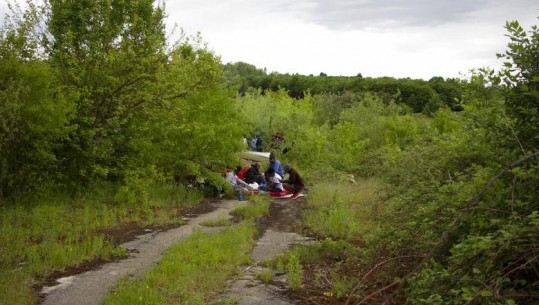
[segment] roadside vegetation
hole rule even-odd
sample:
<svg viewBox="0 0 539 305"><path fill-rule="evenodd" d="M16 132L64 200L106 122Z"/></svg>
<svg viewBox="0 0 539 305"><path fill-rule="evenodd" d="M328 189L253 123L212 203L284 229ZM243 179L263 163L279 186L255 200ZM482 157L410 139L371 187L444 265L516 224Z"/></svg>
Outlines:
<svg viewBox="0 0 539 305"><path fill-rule="evenodd" d="M276 266L290 274L290 286L296 293L317 291L314 296L346 304L536 304L539 290L539 81L539 27L524 30L516 21L507 22L508 49L497 56L505 63L502 71L479 69L468 79L406 80L270 74L244 63L221 64L219 57L206 48L201 38L182 36L181 41L168 42L164 30L165 7L146 0L105 3L101 1L70 2L51 0L40 2L29 1L26 10L15 5L0 34L0 304L34 304L33 287L38 287L49 274L92 259L119 257L125 253L99 232L132 221L142 225L177 223L176 210L200 201L203 195L233 194L219 172L225 166L238 166L242 134L260 135L282 163L291 163L307 181L308 197L303 221L318 239L312 246L295 249ZM118 295L156 300L161 297L191 298L172 290L156 296L155 277L178 272L182 266L168 266L170 260L180 260L180 244L154 273L117 291ZM256 195L256 204L233 212L241 218L255 218L267 212L269 199ZM249 244L250 224L233 225L225 232ZM245 257L241 255L211 283L213 290ZM189 245L215 237L197 233ZM197 288L185 288L193 292L193 303L204 299ZM272 134L285 135L282 143L271 143ZM186 266L189 273L203 267L196 264ZM170 287L174 280L167 276L163 287ZM219 260L223 253L215 253L208 258ZM113 296L107 302L121 302Z"/></svg>
<svg viewBox="0 0 539 305"><path fill-rule="evenodd" d="M270 200L269 196L259 195L261 196L250 196L249 199L250 204L238 207L233 210L231 214L240 218L241 219L251 219L253 220L258 218L269 213Z"/></svg>
<svg viewBox="0 0 539 305"><path fill-rule="evenodd" d="M74 200L71 196L55 194L51 197L38 199L33 203L22 203L12 206L0 207L0 296L0 304L34 304L37 299L32 287L39 287L53 272L97 260L109 260L125 256L125 249L118 246L112 235L108 233L109 229L127 225L134 227L180 225L183 220L178 217L180 211L200 202L203 194L180 188L165 188L161 186L149 187L148 201L139 205L125 205L120 202L110 201L113 196L109 190L95 189L87 195Z"/></svg>
<svg viewBox="0 0 539 305"><path fill-rule="evenodd" d="M239 266L249 263L250 259L247 253L253 248L253 238L256 230L252 221L246 221L232 226L217 234L206 234L199 231L194 233L191 237L167 251L157 265L150 270L140 279L135 279L126 278L105 300L103 304L107 305L134 304L153 304L157 305L166 304L204 304L214 294L223 289L227 279L237 271Z"/></svg>

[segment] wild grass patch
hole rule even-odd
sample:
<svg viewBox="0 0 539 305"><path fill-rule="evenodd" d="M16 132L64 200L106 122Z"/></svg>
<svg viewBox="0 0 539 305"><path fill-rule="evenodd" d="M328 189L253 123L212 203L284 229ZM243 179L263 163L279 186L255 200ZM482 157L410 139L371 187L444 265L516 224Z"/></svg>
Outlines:
<svg viewBox="0 0 539 305"><path fill-rule="evenodd" d="M203 221L199 224L202 226L211 227L217 227L228 226L232 224L232 222L231 220L220 215L220 216L215 219Z"/></svg>
<svg viewBox="0 0 539 305"><path fill-rule="evenodd" d="M358 239L365 233L375 228L377 216L381 207L377 200L379 185L378 181L370 180L360 180L356 184L332 183L328 183L316 185L310 193L308 204L308 210L304 219L305 223L315 232L323 236L330 236L339 239Z"/></svg>
<svg viewBox="0 0 539 305"><path fill-rule="evenodd" d="M252 196L248 204L237 208L232 211L231 214L242 218L243 219L254 219L269 213L269 197L260 195L258 196Z"/></svg>
<svg viewBox="0 0 539 305"><path fill-rule="evenodd" d="M185 189L163 186L155 186L148 189L148 204L141 206L130 206L113 201L113 190L105 187L78 198L73 198L60 194L50 194L36 202L0 207L0 304L35 304L35 298L31 287L40 284L53 270L62 270L68 267L99 258L108 259L125 255L125 250L114 245L112 241L104 236L103 229L129 222L139 222L143 225L148 223L169 224L180 221L177 214L179 208L195 204L200 195L190 194Z"/></svg>
<svg viewBox="0 0 539 305"><path fill-rule="evenodd" d="M225 280L237 270L238 266L248 263L250 259L247 254L253 245L253 237L256 231L252 222L246 222L230 227L218 234L208 234L198 231L185 241L176 245L167 251L160 262L142 278L133 280L126 278L105 300L103 304L107 305L156 304L205 304L206 300L223 287Z"/></svg>

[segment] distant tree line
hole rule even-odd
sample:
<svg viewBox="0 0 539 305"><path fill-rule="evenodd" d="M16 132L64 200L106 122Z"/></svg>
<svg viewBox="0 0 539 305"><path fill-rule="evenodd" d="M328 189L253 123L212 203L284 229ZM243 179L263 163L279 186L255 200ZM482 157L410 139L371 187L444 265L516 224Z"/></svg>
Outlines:
<svg viewBox="0 0 539 305"><path fill-rule="evenodd" d="M456 111L462 110L463 83L457 79L438 77L434 77L427 81L407 78L403 79L398 79L390 77L372 78L365 78L360 75L354 77L340 76L328 76L322 72L319 76L309 75L270 73L244 62L237 62L223 65L225 80L229 88L236 88L240 94L244 94L249 88L256 88L265 91L277 91L284 88L291 97L299 99L304 98L305 94L342 94L346 92L360 93L365 92L373 92L378 94L384 101L389 102L390 100L410 106L414 112L421 112L432 113L442 106L446 106Z"/></svg>

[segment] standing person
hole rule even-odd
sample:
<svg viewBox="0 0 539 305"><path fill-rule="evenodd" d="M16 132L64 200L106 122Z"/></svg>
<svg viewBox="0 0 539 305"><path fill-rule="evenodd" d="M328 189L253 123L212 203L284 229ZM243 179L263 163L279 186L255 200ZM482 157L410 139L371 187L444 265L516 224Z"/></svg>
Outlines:
<svg viewBox="0 0 539 305"><path fill-rule="evenodd" d="M257 135L256 138L256 151L261 152L263 151L263 141L260 135Z"/></svg>
<svg viewBox="0 0 539 305"><path fill-rule="evenodd" d="M245 134L243 134L242 139L242 141L244 145L246 148L247 149L249 149L249 146L247 138Z"/></svg>
<svg viewBox="0 0 539 305"><path fill-rule="evenodd" d="M279 160L276 160L276 157L274 152L271 152L269 158L269 164L268 169L273 168L276 173L282 177L284 177L284 171Z"/></svg>
<svg viewBox="0 0 539 305"><path fill-rule="evenodd" d="M256 151L257 137L253 135L250 142L250 147L252 151Z"/></svg>
<svg viewBox="0 0 539 305"><path fill-rule="evenodd" d="M288 179L284 180L283 183L283 187L290 192L293 193L292 199L294 199L298 197L300 192L303 190L304 186L304 181L296 170L292 168L293 167L289 164L285 164L284 167L284 171L289 175Z"/></svg>

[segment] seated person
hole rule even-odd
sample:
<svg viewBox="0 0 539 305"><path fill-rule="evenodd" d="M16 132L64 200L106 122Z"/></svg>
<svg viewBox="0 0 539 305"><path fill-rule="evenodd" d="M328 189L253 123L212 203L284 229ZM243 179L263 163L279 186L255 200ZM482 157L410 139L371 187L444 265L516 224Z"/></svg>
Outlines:
<svg viewBox="0 0 539 305"><path fill-rule="evenodd" d="M292 198L296 198L299 194L304 188L304 184L303 180L297 171L289 164L285 164L284 169L285 173L289 175L288 179L284 180L283 183L283 187L287 190L293 194Z"/></svg>
<svg viewBox="0 0 539 305"><path fill-rule="evenodd" d="M270 167L267 171L266 173L267 177L267 191L272 192L277 192L279 193L284 191L284 188L282 182L282 177L278 174L276 173L274 169Z"/></svg>
<svg viewBox="0 0 539 305"><path fill-rule="evenodd" d="M275 156L274 152L271 152L269 158L269 164L268 168L273 168L278 175L282 177L284 177L284 172L282 168L281 164L279 160L276 160L276 156Z"/></svg>
<svg viewBox="0 0 539 305"><path fill-rule="evenodd" d="M249 192L251 189L247 183L239 178L233 170L229 168L227 168L226 175L226 180L231 184L234 191L236 191Z"/></svg>
<svg viewBox="0 0 539 305"><path fill-rule="evenodd" d="M256 183L261 186L265 186L266 185L266 181L263 175L259 172L260 165L257 161L251 165L251 168L244 173L244 181L248 184Z"/></svg>
<svg viewBox="0 0 539 305"><path fill-rule="evenodd" d="M244 180L245 176L244 178L245 171L246 173L249 169L249 167L243 168L242 168L239 164L236 168L235 172L237 177L242 180Z"/></svg>

